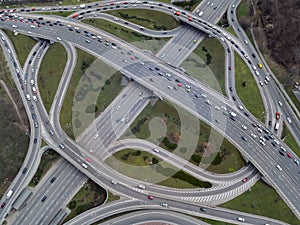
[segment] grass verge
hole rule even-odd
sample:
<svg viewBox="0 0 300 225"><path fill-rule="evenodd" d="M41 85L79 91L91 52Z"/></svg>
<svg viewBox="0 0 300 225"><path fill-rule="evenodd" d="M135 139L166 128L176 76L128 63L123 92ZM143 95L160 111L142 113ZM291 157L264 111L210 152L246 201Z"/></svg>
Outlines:
<svg viewBox="0 0 300 225"><path fill-rule="evenodd" d="M251 2L247 1L241 1L239 5L238 6L236 13L238 19L239 19L245 16L249 15L249 8L250 4L249 3Z"/></svg>
<svg viewBox="0 0 300 225"><path fill-rule="evenodd" d="M285 124L286 123L283 123L283 127L281 139L283 139L285 143L286 144L290 147L297 156L300 157L300 148L290 132L288 128Z"/></svg>
<svg viewBox="0 0 300 225"><path fill-rule="evenodd" d="M148 50L155 54L165 45L170 38L155 38L143 35L137 32L119 25L113 23L102 19L87 19L82 21L86 23L99 28L120 38L130 43L139 48Z"/></svg>
<svg viewBox="0 0 300 225"><path fill-rule="evenodd" d="M245 63L241 58L240 56L235 53L235 67L236 91L240 99L248 110L257 118L263 122L265 121L265 110L262 99L261 98L259 90L255 81L249 69Z"/></svg>
<svg viewBox="0 0 300 225"><path fill-rule="evenodd" d="M214 130L208 125L203 122L199 122L200 129L196 127L198 119L181 109L176 107L165 101L158 101L154 106L148 105L141 113L131 125L129 129L125 132L121 138L130 138L134 135L134 138L147 139L153 143L157 143L162 147L171 152L197 165L201 162L209 166L207 170L217 173L227 173L235 171L241 168L245 163L238 150L220 134ZM166 133L159 136L155 129L166 130ZM158 137L151 137L152 133L156 133ZM180 121L180 118L186 118L184 121ZM216 153L216 158L211 158L215 155L212 153ZM184 129L187 125L190 129ZM220 147L215 144L216 143L220 143ZM184 133L180 134L183 129ZM198 134L197 130L201 131ZM180 139L182 135L184 138ZM184 126L181 125L185 122Z"/></svg>
<svg viewBox="0 0 300 225"><path fill-rule="evenodd" d="M10 31L4 30L7 35L10 39L13 45L20 63L21 67L23 67L28 56L28 55L33 47L36 43L36 40L28 36L21 34L19 34L15 36L12 31Z"/></svg>
<svg viewBox="0 0 300 225"><path fill-rule="evenodd" d="M120 10L116 10L108 12L107 13L137 24L149 29L158 30L170 30L175 28L178 26L178 22L171 16L167 14L158 11L143 9L122 9Z"/></svg>
<svg viewBox="0 0 300 225"><path fill-rule="evenodd" d="M108 197L106 203L113 202L111 201L116 201L120 199L120 196L116 195L115 195L112 193L108 191Z"/></svg>
<svg viewBox="0 0 300 225"><path fill-rule="evenodd" d="M4 194L6 190L14 179L19 170L22 170L21 166L23 162L27 152L29 143L29 139L28 132L29 126L27 116L23 106L23 103L15 84L11 73L7 63L5 59L3 51L1 47L0 48L0 95L0 99L1 103L0 112L1 116L0 123L0 133L1 137L0 148L0 162L1 166L0 179L0 198ZM12 102L7 93L3 85L3 84L7 87L9 91L12 96L14 103L16 104L21 116L21 122L12 103Z"/></svg>
<svg viewBox="0 0 300 225"><path fill-rule="evenodd" d="M234 29L230 26L231 27L226 28L227 31L236 37L237 37L237 35Z"/></svg>
<svg viewBox="0 0 300 225"><path fill-rule="evenodd" d="M276 191L262 181L258 181L253 187L246 192L232 200L228 202L221 205L221 207L232 209L255 214L269 217L283 221L294 225L299 224L299 221L289 208L276 192Z"/></svg>
<svg viewBox="0 0 300 225"><path fill-rule="evenodd" d="M119 172L125 175L137 179L152 182L146 178L152 178L146 174L150 174L155 173L155 181L161 180L158 184L169 187L180 188L192 188L201 187L206 188L211 187L211 183L207 182L200 181L188 174L182 171L178 171L175 167L163 162L155 157L151 154L147 152L136 150L129 149L125 149L116 153L111 157L106 160L107 164ZM131 165L131 167L125 166L127 165ZM115 158L117 160L111 160Z"/></svg>
<svg viewBox="0 0 300 225"><path fill-rule="evenodd" d="M66 17L74 13L76 11L55 11L53 12L37 12L37 14L53 15L61 16L62 17Z"/></svg>
<svg viewBox="0 0 300 225"><path fill-rule="evenodd" d="M70 213L66 218L64 222L65 222L69 220L82 213L83 212L95 207L99 206L103 204L106 198L106 190L99 186L90 179L88 179L86 183L84 185L77 193L68 204L68 208L72 211Z"/></svg>
<svg viewBox="0 0 300 225"><path fill-rule="evenodd" d="M226 94L225 89L225 67L224 69L225 61L225 52L223 47L219 41L215 38L205 38L197 47L191 55L185 60L181 66L185 69L188 74L213 88L217 91L225 95Z"/></svg>
<svg viewBox="0 0 300 225"><path fill-rule="evenodd" d="M37 170L35 174L29 184L29 186L33 187L36 186L43 177L55 162L57 162L61 157L58 153L53 150L48 150L44 152L42 156L41 161Z"/></svg>
<svg viewBox="0 0 300 225"><path fill-rule="evenodd" d="M71 80L69 84L69 86L65 96L64 103L61 110L60 117L60 122L62 127L66 133L69 137L74 138L74 135L72 127L72 107L76 89L79 82L82 76L85 72L86 70L96 59L95 57L79 49L77 49L77 60Z"/></svg>
<svg viewBox="0 0 300 225"><path fill-rule="evenodd" d="M85 52L81 50L78 50L78 57L75 69L67 91L63 107L62 108L60 120L63 128L68 135L73 138L84 131L98 115L100 115L119 93L122 89L121 82L122 77L121 73L108 65Z"/></svg>
<svg viewBox="0 0 300 225"><path fill-rule="evenodd" d="M39 71L37 80L39 89L42 99L44 105L47 111L49 112L52 103L59 83L64 70L65 65L67 60L67 55L66 51L62 45L58 43L54 43L56 44L51 45L48 50L43 60Z"/></svg>

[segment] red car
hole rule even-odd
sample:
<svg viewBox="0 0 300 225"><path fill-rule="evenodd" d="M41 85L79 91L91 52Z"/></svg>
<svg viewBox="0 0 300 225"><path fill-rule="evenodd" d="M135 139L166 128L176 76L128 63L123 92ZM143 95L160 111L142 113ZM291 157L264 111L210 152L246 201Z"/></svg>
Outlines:
<svg viewBox="0 0 300 225"><path fill-rule="evenodd" d="M248 178L247 177L243 179L242 182L244 183L248 181Z"/></svg>
<svg viewBox="0 0 300 225"><path fill-rule="evenodd" d="M148 196L148 199L153 200L155 198L152 196Z"/></svg>
<svg viewBox="0 0 300 225"><path fill-rule="evenodd" d="M21 84L21 89L24 90L24 86L22 85Z"/></svg>
<svg viewBox="0 0 300 225"><path fill-rule="evenodd" d="M178 87L182 87L182 84L180 83L177 84Z"/></svg>
<svg viewBox="0 0 300 225"><path fill-rule="evenodd" d="M290 158L292 158L292 154L290 153L289 153L286 155Z"/></svg>
<svg viewBox="0 0 300 225"><path fill-rule="evenodd" d="M130 58L131 60L135 60L135 57L131 56Z"/></svg>
<svg viewBox="0 0 300 225"><path fill-rule="evenodd" d="M90 162L92 161L91 158L86 158L87 161Z"/></svg>

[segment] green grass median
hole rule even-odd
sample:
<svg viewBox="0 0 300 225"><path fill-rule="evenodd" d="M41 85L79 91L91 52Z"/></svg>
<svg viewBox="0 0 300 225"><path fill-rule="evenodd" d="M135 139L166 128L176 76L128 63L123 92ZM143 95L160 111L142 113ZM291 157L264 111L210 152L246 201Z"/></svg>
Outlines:
<svg viewBox="0 0 300 225"><path fill-rule="evenodd" d="M47 111L49 112L52 103L60 81L66 64L67 59L67 55L66 51L62 45L57 43L50 45L50 46L42 61L37 78L39 90L44 105Z"/></svg>

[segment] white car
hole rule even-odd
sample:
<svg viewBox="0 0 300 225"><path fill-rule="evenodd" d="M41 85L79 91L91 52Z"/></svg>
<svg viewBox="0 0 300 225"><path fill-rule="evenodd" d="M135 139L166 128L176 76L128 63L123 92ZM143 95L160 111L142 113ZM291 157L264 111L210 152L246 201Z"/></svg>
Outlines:
<svg viewBox="0 0 300 225"><path fill-rule="evenodd" d="M276 168L280 171L282 171L282 169L280 165L276 165Z"/></svg>
<svg viewBox="0 0 300 225"><path fill-rule="evenodd" d="M244 40L245 44L249 45L248 44L248 41L246 40Z"/></svg>
<svg viewBox="0 0 300 225"><path fill-rule="evenodd" d="M259 141L262 146L265 146L266 145L265 142L264 142L261 140Z"/></svg>
<svg viewBox="0 0 300 225"><path fill-rule="evenodd" d="M251 137L253 137L255 139L257 136L253 133L251 133Z"/></svg>
<svg viewBox="0 0 300 225"><path fill-rule="evenodd" d="M242 127L245 131L247 128L247 126L243 125L242 126Z"/></svg>
<svg viewBox="0 0 300 225"><path fill-rule="evenodd" d="M16 25L12 25L12 28L17 28L17 26Z"/></svg>
<svg viewBox="0 0 300 225"><path fill-rule="evenodd" d="M59 41L63 40L59 37L55 38Z"/></svg>
<svg viewBox="0 0 300 225"><path fill-rule="evenodd" d="M283 107L281 106L283 105L281 101L278 101L279 106Z"/></svg>
<svg viewBox="0 0 300 225"><path fill-rule="evenodd" d="M264 85L262 81L259 82L259 83L262 87Z"/></svg>
<svg viewBox="0 0 300 225"><path fill-rule="evenodd" d="M291 118L287 117L287 120L290 125L292 123Z"/></svg>
<svg viewBox="0 0 300 225"><path fill-rule="evenodd" d="M238 108L241 110L243 110L243 106L239 105Z"/></svg>

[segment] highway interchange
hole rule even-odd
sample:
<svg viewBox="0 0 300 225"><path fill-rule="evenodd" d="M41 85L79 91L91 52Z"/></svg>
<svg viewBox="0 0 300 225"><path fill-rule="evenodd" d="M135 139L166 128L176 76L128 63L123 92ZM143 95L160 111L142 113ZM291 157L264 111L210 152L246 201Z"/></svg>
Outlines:
<svg viewBox="0 0 300 225"><path fill-rule="evenodd" d="M100 159L105 155L105 151L110 144L118 139L131 123L119 123L114 122L121 116L114 109L120 105L122 111L132 114L131 122L149 102L151 98L140 99L139 92L145 92L148 96L157 95L175 103L210 124L235 144L241 151L263 175L268 182L273 185L294 211L299 216L299 196L295 193L299 193L299 167L286 158L282 158L268 141L264 148L256 141L251 140L250 133L258 133L256 128L252 127L250 123L259 123L255 118L249 117L238 110L236 105L211 89L202 85L197 81L185 77L180 71L176 70L154 57L147 55L135 48L98 30L92 30L89 26L61 18L63 26L44 26L33 29L27 24L18 22L17 27L18 32L26 34L30 31L33 36L40 37L54 41L59 37L69 51L69 66L66 65L65 74L71 74L75 60L70 54L75 47L68 46L70 42L77 47L82 48L99 57L111 65L120 70L128 77L132 78L144 87L139 85L130 91L130 87L137 84L130 85L124 89L130 92L131 98L122 99L123 94L118 96L115 101L104 114L97 118L94 124L89 128L74 142L64 134L59 124L59 113L70 76L63 76L57 94L58 98L53 103L51 112L48 117L46 110L42 107L40 95L37 104L36 112L41 129L35 129L31 120L31 130L37 132L32 135L40 140L40 132L49 145L55 149L69 161L88 176L98 183L123 195L145 200L145 194L149 192L147 182L147 192L140 194L136 187L141 182L130 179L110 169L106 165L102 164ZM70 24L78 26L80 30L88 30L92 33L96 33L107 38L121 49L116 49L93 40L92 38L82 38L83 34L69 31L65 24ZM193 193L185 197L183 191L181 198L185 198L186 203L181 203L175 198L167 203L172 207L188 211L190 206L188 202L192 202L195 198L199 197L199 193ZM240 51L249 52L255 51L226 32L226 36L220 34L217 38L231 37L235 44L226 43L239 52L243 56ZM214 25L202 25L194 20L191 24L182 14L179 18L183 21L215 36L219 33ZM289 115L294 122L288 126L296 135L299 130L299 124L296 117L289 107L282 107L283 115ZM171 189L166 190L152 185L149 191L160 196L171 198L174 194ZM175 78L190 86L190 93L184 89L172 90L166 87L166 81L172 86L176 85ZM214 106L226 106L227 111L235 111L238 115L235 121L224 115L223 110L217 111ZM139 4L140 8L149 8L148 4L172 15L175 9L170 10L151 2L144 4ZM166 60L175 65L181 63L174 61L176 54L171 54L174 58L168 58L168 51L163 49L158 56L165 54ZM172 74L172 80L167 81L166 77L158 76L155 67L159 68L165 74ZM81 167L87 156L92 157L93 161L86 170ZM10 29L14 21L1 21L1 27ZM23 75L28 71L31 78L36 79L35 73L30 72L29 66L25 64ZM102 142L97 152L91 156L89 149ZM99 133L100 138L94 138L103 127L114 132L108 133ZM203 97L198 98L194 96L202 94L206 95L213 106L209 106ZM192 51L195 44L186 47L186 56ZM121 51L129 52L137 58L133 61L129 55L123 55ZM27 92L31 94L30 85L23 96L24 103L28 102L25 97ZM245 220L251 224L264 224L261 222L251 222L251 216ZM241 176L236 176L240 179L235 180L235 185L241 186ZM110 179L121 181L119 185L112 185ZM271 93L279 93L270 83L270 89ZM247 132L241 129L241 124L248 124ZM34 62L36 69L41 61L41 57ZM236 222L235 217L226 215L231 222ZM40 46L35 46L43 53L44 43ZM275 166L281 164L283 171L278 171ZM62 150L57 146L62 143L66 147ZM247 143L241 139L241 134L247 138ZM215 119L222 122L221 130ZM43 15L44 19L54 20L49 16ZM30 112L30 104L25 104L26 109ZM278 107L278 98L272 103ZM252 63L256 64L261 61L257 59ZM280 100L282 94L276 94ZM33 18L34 15L23 15ZM120 104L125 100L124 107ZM50 129L55 135L49 134ZM223 220L227 218L219 215ZM273 106L268 106L268 111ZM274 112L269 115L274 117ZM264 163L269 161L268 166ZM17 185L14 189L18 191ZM18 70L22 71L19 65ZM282 144L289 151L288 147ZM14 48L10 44L10 49ZM261 75L264 70L260 70ZM20 82L16 78L16 83ZM132 101L132 97L137 98ZM48 124L44 123L50 120ZM120 103L116 102L120 99Z"/></svg>

